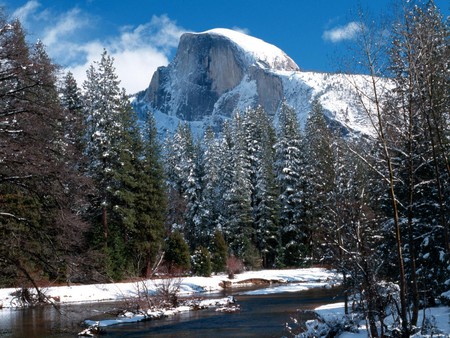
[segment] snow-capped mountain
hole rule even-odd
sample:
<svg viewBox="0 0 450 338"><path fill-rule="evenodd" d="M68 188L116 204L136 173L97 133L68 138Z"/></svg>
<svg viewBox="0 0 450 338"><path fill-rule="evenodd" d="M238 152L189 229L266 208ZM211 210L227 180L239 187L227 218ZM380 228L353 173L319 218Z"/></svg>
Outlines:
<svg viewBox="0 0 450 338"><path fill-rule="evenodd" d="M200 134L208 124L219 129L224 119L230 117L236 110L243 111L247 108L261 105L269 115L276 119L277 112L283 99L297 111L300 122L304 123L310 110L311 101L317 97L323 106L325 115L333 124L341 126L349 131L367 133L369 125L366 112L362 111L355 99L355 88L352 82L357 81L359 88L364 88L366 80L364 76L353 76L350 81L349 75L306 72L302 72L293 60L277 47L254 37L228 29L215 29L200 33L186 33L181 36L175 59L166 67L159 67L152 77L149 88L137 95L134 105L139 112L150 110L154 112L159 130L173 131L180 120L189 122L195 131Z"/></svg>

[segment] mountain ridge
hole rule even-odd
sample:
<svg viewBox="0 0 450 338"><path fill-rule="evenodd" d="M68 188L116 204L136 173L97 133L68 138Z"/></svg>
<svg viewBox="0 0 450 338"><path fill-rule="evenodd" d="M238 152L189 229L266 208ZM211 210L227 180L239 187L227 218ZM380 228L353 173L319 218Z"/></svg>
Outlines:
<svg viewBox="0 0 450 338"><path fill-rule="evenodd" d="M223 121L231 117L234 112L260 105L275 120L283 99L296 110L301 124L305 123L311 107L311 102L317 97L324 109L324 115L331 123L349 132L371 134L367 115L358 105L354 83L361 88L366 87L364 75L353 75L349 82L350 75L301 71L299 66L285 53L277 47L262 40L233 30L219 28L197 33L186 33L181 36L176 55L168 66L161 67L155 72L147 89L136 96L134 106L141 115L145 110L154 112L159 133L172 133L180 121L188 121L196 134L202 134L208 125L219 131Z"/></svg>

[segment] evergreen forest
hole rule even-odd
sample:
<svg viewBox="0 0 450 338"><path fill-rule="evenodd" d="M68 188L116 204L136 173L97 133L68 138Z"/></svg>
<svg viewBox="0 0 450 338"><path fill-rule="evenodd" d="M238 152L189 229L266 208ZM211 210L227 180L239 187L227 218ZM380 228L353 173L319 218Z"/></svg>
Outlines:
<svg viewBox="0 0 450 338"><path fill-rule="evenodd" d="M404 333L417 323L420 304L434 302L450 283L449 222L450 210L450 65L449 26L432 1L408 6L384 37L373 36L369 24L365 25L358 47L361 55L358 69L366 74L367 86L356 88L356 100L369 118L373 135L355 135L329 125L319 101L314 99L306 125L300 125L296 111L282 101L276 122L259 106L238 112L224 124L220 133L209 128L203 136L193 135L188 123L181 122L173 135L160 138L151 110L140 120L115 72L114 60L105 50L86 72L87 80L78 85L72 73L64 73L50 58L41 42L30 44L20 22L0 14L0 287L39 287L48 283L86 283L125 280L134 277L152 277L155 273L208 275L221 272L235 273L243 269L325 266L343 273L346 295L359 294L366 299L369 326L376 332L376 315L390 294L396 294Z"/></svg>

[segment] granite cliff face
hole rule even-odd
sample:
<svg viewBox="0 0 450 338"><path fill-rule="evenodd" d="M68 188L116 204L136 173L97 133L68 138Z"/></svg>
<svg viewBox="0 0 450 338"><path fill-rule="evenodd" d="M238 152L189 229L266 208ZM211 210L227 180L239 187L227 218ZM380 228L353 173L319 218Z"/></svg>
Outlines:
<svg viewBox="0 0 450 338"><path fill-rule="evenodd" d="M305 121L310 109L310 104L314 98L318 97L324 108L326 117L334 123L348 130L359 132L367 130L368 122L365 115L357 105L354 98L354 90L345 75L302 72L294 61L278 48L259 39L229 29L214 29L201 33L186 33L181 37L175 59L166 67L161 67L155 72L147 89L138 95L134 105L139 110L155 111L158 129L168 131L174 130L179 121L187 121L200 133L207 125L220 128L223 120L228 118L237 110L242 111L249 107L262 106L268 114L275 118L283 98L297 111L301 124ZM363 86L364 77L360 76L352 80Z"/></svg>
<svg viewBox="0 0 450 338"><path fill-rule="evenodd" d="M218 29L201 33L186 33L181 37L177 53L173 61L166 67L160 67L154 74L149 87L146 91L144 99L154 108L165 114L187 121L195 121L216 115L230 116L235 109L258 104L263 106L268 112L273 114L276 110L280 100L283 96L283 89L280 79L269 71L273 70L294 71L299 70L298 66L285 54L277 48L262 41L231 30ZM252 47L263 48L262 56L257 54L257 50L251 51ZM251 92L243 92L239 86L248 88ZM235 41L242 39L242 46Z"/></svg>

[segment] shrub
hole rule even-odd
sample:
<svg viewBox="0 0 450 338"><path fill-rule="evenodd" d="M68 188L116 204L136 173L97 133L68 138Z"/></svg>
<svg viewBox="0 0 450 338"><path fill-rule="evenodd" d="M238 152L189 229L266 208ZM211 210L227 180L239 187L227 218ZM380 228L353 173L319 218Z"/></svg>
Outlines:
<svg viewBox="0 0 450 338"><path fill-rule="evenodd" d="M166 249L164 257L166 263L167 263L170 275L175 271L180 271L184 272L190 270L190 259L189 248L182 234L176 229L169 237L166 244Z"/></svg>
<svg viewBox="0 0 450 338"><path fill-rule="evenodd" d="M230 279L233 279L235 274L242 272L244 269L244 265L242 261L236 257L234 256L230 256L227 260L227 269L228 275Z"/></svg>
<svg viewBox="0 0 450 338"><path fill-rule="evenodd" d="M195 251L192 257L192 262L191 264L193 273L200 276L209 277L211 274L211 256L208 250L204 247L200 247L195 250Z"/></svg>
<svg viewBox="0 0 450 338"><path fill-rule="evenodd" d="M228 249L224 238L222 233L217 230L214 235L213 242L211 248L211 257L212 271L216 273L226 271Z"/></svg>
<svg viewBox="0 0 450 338"><path fill-rule="evenodd" d="M262 261L260 253L258 249L253 244L249 244L243 255L243 260L245 264L246 267L251 270L257 270L261 269L262 265Z"/></svg>

